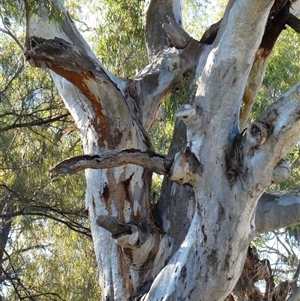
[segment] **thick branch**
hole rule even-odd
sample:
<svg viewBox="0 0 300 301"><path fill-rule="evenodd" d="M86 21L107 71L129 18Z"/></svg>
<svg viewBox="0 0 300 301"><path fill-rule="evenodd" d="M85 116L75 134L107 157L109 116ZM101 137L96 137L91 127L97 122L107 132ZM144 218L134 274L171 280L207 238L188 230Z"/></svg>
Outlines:
<svg viewBox="0 0 300 301"><path fill-rule="evenodd" d="M46 6L40 5L36 15L31 16L29 27L29 33L31 36L31 48L26 53L31 63L49 67L57 88L80 131L94 132L92 133L98 137L94 138L101 150L121 148L122 141L130 141L132 136L142 137L147 145L140 148L144 149L149 148L148 140L139 122L135 108L138 107L137 103L128 98L128 91L125 91L127 82L110 74L101 64L95 55L81 35L63 7L59 0L52 2L53 6ZM49 17L53 13L48 9L50 8L56 11L59 11L60 21L56 22L49 22ZM44 43L41 39L32 39L33 36L53 39ZM61 46L68 53L63 53ZM84 139L90 135L83 135ZM129 131L124 131L125 127ZM88 145L84 141L83 145ZM88 151L85 147L83 151ZM41 59L41 63L37 60Z"/></svg>
<svg viewBox="0 0 300 301"><path fill-rule="evenodd" d="M262 39L269 14L273 1L242 1L230 1L224 16L220 24L217 36L214 42L215 47L209 56L204 70L199 80L199 84L195 104L203 107L204 111L210 112L212 116L207 116L208 121L212 118L223 118L227 120L219 124L224 129L229 129L232 124L232 117L238 114L242 98L256 53ZM206 101L205 108L202 104L206 97L215 101ZM228 137L228 133L223 132L221 137ZM232 26L232 24L239 24L239 26ZM227 108L222 110L219 108Z"/></svg>
<svg viewBox="0 0 300 301"><path fill-rule="evenodd" d="M97 218L97 225L105 229L111 233L113 237L117 237L122 234L131 234L131 228L129 224L121 222L118 218L111 216L102 216L102 215Z"/></svg>
<svg viewBox="0 0 300 301"><path fill-rule="evenodd" d="M167 20L167 16L173 19L180 25L182 24L181 15L181 6L179 0L171 0L161 1L151 0L146 2L145 8L146 24L146 40L148 51L149 60L152 61L156 55L166 47L170 46L166 33L162 26Z"/></svg>
<svg viewBox="0 0 300 301"><path fill-rule="evenodd" d="M263 122L269 126L271 130L271 134L263 145L262 147L266 147L267 149L264 156L271 158L270 153L266 153L272 149L271 153L273 154L276 163L281 159L286 156L298 141L299 139L300 113L300 84L297 84L284 94L265 111L258 121Z"/></svg>
<svg viewBox="0 0 300 301"><path fill-rule="evenodd" d="M31 48L25 51L25 57L32 65L41 67L45 66L66 79L79 89L86 97L90 101L93 111L91 114L96 114L98 123L97 127L101 136L102 143L112 149L120 147L118 143L122 138L126 140L124 128L131 129L134 123L136 129L143 138L147 148L150 148L149 140L146 132L145 132L138 119L136 107L134 101L130 100L125 97L125 92L118 87L98 61L94 59L76 46L60 38L56 38L47 40L43 38L31 37L30 42ZM125 88L126 83L123 83L123 89ZM120 127L116 129L116 123ZM62 91L66 90L64 85ZM119 132L124 132L121 136ZM120 122L116 122L119 118Z"/></svg>
<svg viewBox="0 0 300 301"><path fill-rule="evenodd" d="M51 169L50 172L53 174L71 174L87 169L87 168L98 169L112 168L128 164L134 164L138 165L162 175L168 175L173 161L172 159L149 151L145 152L135 149L129 149L125 150L121 150L109 151L105 153L98 155L83 155L70 158L60 163Z"/></svg>
<svg viewBox="0 0 300 301"><path fill-rule="evenodd" d="M191 38L182 28L179 24L175 22L172 18L168 17L169 23L165 23L161 26L166 32L173 46L180 49L187 47L191 39Z"/></svg>
<svg viewBox="0 0 300 301"><path fill-rule="evenodd" d="M286 23L295 29L299 28L299 21L296 17L289 13L290 5L289 1L275 1L270 13L262 41L257 51L244 93L243 98L243 105L240 114L240 129L245 129L250 112L260 86L262 82L268 59L275 43L280 34L285 27ZM211 44L214 42L222 20L212 25L204 34L199 43Z"/></svg>
<svg viewBox="0 0 300 301"><path fill-rule="evenodd" d="M54 175L65 174L72 174L87 169L102 169L118 167L128 164L133 164L141 166L155 173L168 176L173 181L182 185L185 184L193 185L197 176L201 176L203 171L203 167L194 154L188 148L183 152L179 152L175 154L174 158L157 154L150 151L141 151L136 149L132 149L108 151L99 155L82 155L70 158L65 160L53 167L49 172Z"/></svg>
<svg viewBox="0 0 300 301"><path fill-rule="evenodd" d="M243 130L246 126L249 115L253 104L256 98L259 89L262 83L265 71L267 65L268 59L275 44L278 38L285 26L289 19L290 2L285 0L275 1L271 10L263 37L260 45L256 53L255 58L248 81L247 85L244 92L243 99L243 107L241 108L240 119L240 126Z"/></svg>
<svg viewBox="0 0 300 301"><path fill-rule="evenodd" d="M194 75L196 71L196 67L200 57L203 52L205 47L193 39L190 39L188 44L184 49L168 48L161 52L158 57L136 75L129 88L129 92L133 98L138 100L141 107L142 123L146 130L149 129L154 120L156 111L163 100L176 84L187 74Z"/></svg>
<svg viewBox="0 0 300 301"><path fill-rule="evenodd" d="M298 33L300 33L300 21L297 17L290 13L289 16L287 23L288 25Z"/></svg>
<svg viewBox="0 0 300 301"><path fill-rule="evenodd" d="M287 179L290 175L290 169L286 162L281 159L284 159L299 140L300 112L300 83L292 88L270 106L260 118L251 124L244 135L240 150L240 156L243 168L242 172L251 185L261 185L266 188L272 183L279 183ZM259 174L260 178L259 184L257 181Z"/></svg>
<svg viewBox="0 0 300 301"><path fill-rule="evenodd" d="M126 261L135 268L138 268L144 265L146 260L153 255L152 251L159 236L157 235L158 233L155 229L151 228L149 224L145 221L141 220L136 220L126 223L122 222L117 218L112 216L108 216L100 215L96 221L97 225L105 229L111 233L113 238L121 248Z"/></svg>
<svg viewBox="0 0 300 301"><path fill-rule="evenodd" d="M87 96L89 99L97 97L94 95L92 98L93 93L93 89L89 88L88 80L101 82L99 80L111 82L106 73L98 63L75 46L61 38L47 39L31 36L29 42L32 47L25 51L24 54L26 59L31 65L41 67L46 67L68 80L81 90L83 94Z"/></svg>
<svg viewBox="0 0 300 301"><path fill-rule="evenodd" d="M300 195L299 191L290 191L282 193L264 193L258 203L255 222L256 226L256 233L259 234L281 228L295 225L300 224Z"/></svg>
<svg viewBox="0 0 300 301"><path fill-rule="evenodd" d="M104 228L112 234L112 236L118 243L124 247L139 247L144 244L149 237L151 233L150 227L147 223L140 221L133 221L126 223L121 222L118 218L111 216L106 216L102 215L97 218L97 225Z"/></svg>

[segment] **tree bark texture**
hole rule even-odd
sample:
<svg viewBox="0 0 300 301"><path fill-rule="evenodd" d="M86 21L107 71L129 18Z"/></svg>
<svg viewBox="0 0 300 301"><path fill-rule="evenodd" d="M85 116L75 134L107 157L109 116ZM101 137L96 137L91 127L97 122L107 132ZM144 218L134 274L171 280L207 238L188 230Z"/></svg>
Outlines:
<svg viewBox="0 0 300 301"><path fill-rule="evenodd" d="M284 158L299 140L300 112L300 86L296 85L268 108L264 114L245 129L250 110L262 80L267 60L279 34L291 18L289 1L230 0L222 20L206 32L205 37L199 42L188 36L182 28L180 0L159 1L151 0L145 5L146 31L149 62L133 79L118 78L104 68L79 33L59 3L52 1L62 12L63 19L59 24L49 23L47 8L42 8L29 22L28 46L24 54L30 65L49 69L65 104L72 115L81 135L84 155L63 161L52 169L53 174L71 173L86 170L86 203L89 213L94 246L99 269L99 279L103 300L169 300L222 301L232 292L242 273L249 244L256 234L299 222L299 214L295 213L286 221L288 211L299 207L298 197L288 200L281 196L274 197L272 208L268 208L271 197L259 200L270 184L283 181L291 175ZM196 96L179 109L172 145L168 155L156 154L147 133L154 121L157 110L167 94L186 74L193 74L197 84ZM158 204L154 204L151 191L152 171L166 176Z"/></svg>

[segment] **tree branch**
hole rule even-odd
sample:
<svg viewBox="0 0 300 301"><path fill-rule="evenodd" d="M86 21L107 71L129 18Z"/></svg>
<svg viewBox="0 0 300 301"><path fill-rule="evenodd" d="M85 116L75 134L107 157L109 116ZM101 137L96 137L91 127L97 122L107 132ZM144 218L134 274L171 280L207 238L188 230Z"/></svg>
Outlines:
<svg viewBox="0 0 300 301"><path fill-rule="evenodd" d="M126 223L121 222L118 218L111 216L106 216L102 215L98 217L96 221L97 225L105 229L111 233L114 238L119 236L123 234L131 234L131 227Z"/></svg>
<svg viewBox="0 0 300 301"><path fill-rule="evenodd" d="M135 149L129 149L125 150L119 150L109 151L99 155L83 155L70 158L65 160L54 167L49 172L54 175L61 174L72 174L83 170L89 168L96 169L100 169L111 168L120 166L128 164L134 164L138 165L162 175L168 175L172 165L173 159L149 151L145 152Z"/></svg>
<svg viewBox="0 0 300 301"><path fill-rule="evenodd" d="M85 51L61 38L47 39L36 37L30 37L30 48L24 52L26 59L31 65L39 67L46 67L67 80L80 90L85 97L89 100L93 110L90 114L97 114L98 129L103 145L111 149L117 148L121 135L124 140L125 138L124 128L136 130L142 135L148 150L150 146L148 137L139 120L137 106L134 100L125 96L125 88L127 84L120 79L118 85L112 78L96 59ZM67 91L64 83L62 91ZM78 117L82 113L78 113L74 116ZM74 91L67 94L70 99L70 93L74 93ZM69 110L74 110L74 106ZM122 89L118 88L121 84ZM116 123L117 118L120 122ZM77 110L78 104L75 106ZM122 136L119 132L123 132ZM135 124L135 129L132 128Z"/></svg>
<svg viewBox="0 0 300 301"><path fill-rule="evenodd" d="M71 115L68 113L51 118L43 119L29 122L21 123L15 123L5 127L1 128L0 127L0 132L4 132L8 130L19 128L37 126L44 125L57 121L59 121Z"/></svg>
<svg viewBox="0 0 300 301"><path fill-rule="evenodd" d="M133 221L126 223L121 222L118 218L111 216L106 216L102 215L98 217L96 222L98 226L102 227L111 233L113 238L123 247L138 248L146 242L149 237L151 233L150 226L146 222L140 221Z"/></svg>
<svg viewBox="0 0 300 301"><path fill-rule="evenodd" d="M146 130L148 130L152 124L155 118L155 114L159 106L163 100L184 75L194 75L196 71L196 66L199 59L205 48L205 47L195 40L190 38L188 45L183 49L169 48L161 51L158 57L136 75L129 87L129 94L135 99L139 100L141 111L142 123Z"/></svg>
<svg viewBox="0 0 300 301"><path fill-rule="evenodd" d="M46 67L63 77L67 79L83 92L82 93L90 99L95 97L91 91L89 91L94 89L89 88L88 80L100 82L100 79L106 81L111 82L106 73L98 63L88 55L74 45L60 38L48 39L33 36L27 39L29 39L30 48L24 51L25 58L33 67Z"/></svg>
<svg viewBox="0 0 300 301"><path fill-rule="evenodd" d="M66 174L72 174L87 169L102 169L118 167L128 164L133 164L138 165L158 174L168 176L173 181L182 185L186 184L193 185L197 176L201 176L203 171L203 167L194 154L193 154L188 147L185 151L176 153L174 157L165 156L149 151L141 151L137 149L131 149L108 151L99 155L83 155L72 157L61 162L52 168L49 172L53 175Z"/></svg>
<svg viewBox="0 0 300 301"><path fill-rule="evenodd" d="M9 35L16 43L21 50L22 51L23 51L23 47L19 41L16 37L8 28L4 29L0 28L0 31L4 33L5 34Z"/></svg>
<svg viewBox="0 0 300 301"><path fill-rule="evenodd" d="M290 1L275 1L271 9L262 40L260 45L255 55L255 58L253 64L244 93L243 98L243 105L241 109L240 116L240 128L243 130L246 126L249 115L253 104L256 98L259 89L262 83L264 75L268 60L270 56L272 50L279 36L284 28L289 19Z"/></svg>
<svg viewBox="0 0 300 301"><path fill-rule="evenodd" d="M60 22L49 22L49 17L52 13L47 6L39 5L38 16L31 15L29 30L31 36L29 40L30 47L25 53L30 63L37 66L48 67L61 96L79 129L88 124L89 129L96 129L95 134L101 150L114 149L120 148L121 141L130 141L133 134L141 137L145 142L143 149L149 149L149 140L142 127L137 112L138 103L128 96L127 86L129 82L113 75L103 67L96 56L83 38L59 1L54 1L50 9L60 11ZM50 39L35 38L41 36ZM129 129L124 132L124 128Z"/></svg>
<svg viewBox="0 0 300 301"><path fill-rule="evenodd" d="M267 193L263 194L258 203L255 222L256 226L256 233L259 234L281 228L295 225L300 224L300 191L289 191L282 193Z"/></svg>
<svg viewBox="0 0 300 301"><path fill-rule="evenodd" d="M276 164L281 159L286 156L298 141L299 140L300 110L300 84L297 84L285 93L266 110L258 120L265 123L269 125L271 130L271 134L266 141L261 147L263 148L266 147L268 152L272 149L271 153L274 154L274 159ZM265 157L270 157L270 153L265 153Z"/></svg>
<svg viewBox="0 0 300 301"><path fill-rule="evenodd" d="M206 65L198 81L198 88L194 104L202 107L204 112L210 112L211 115L206 116L205 124L213 118L222 119L220 123L222 130L221 137L224 137L224 145L228 144L227 138L237 127L237 121L233 126L233 116L238 116L242 102L243 95L254 60L256 52L262 39L269 14L273 1L230 1L224 16L220 24L218 32L213 44L215 46L208 57ZM233 27L233 21L240 26ZM207 98L211 99L216 101L207 101ZM219 108L227 108L223 110Z"/></svg>
<svg viewBox="0 0 300 301"><path fill-rule="evenodd" d="M212 24L204 33L200 40L200 43L203 44L213 44L214 41L217 35L222 19L216 23Z"/></svg>
<svg viewBox="0 0 300 301"><path fill-rule="evenodd" d="M260 185L266 188L273 182L281 182L287 179L290 174L290 168L283 160L299 140L300 112L300 83L285 93L264 112L261 117L250 125L244 135L239 152L243 167L242 172L249 182L251 186ZM257 173L261 175L262 179L258 185L256 178Z"/></svg>
<svg viewBox="0 0 300 301"><path fill-rule="evenodd" d="M105 229L111 233L113 238L118 244L121 247L126 261L136 268L142 267L146 259L153 255L151 251L155 248L155 243L159 237L159 233L145 221L141 220L137 220L131 221L127 223L122 222L117 218L112 216L108 216L100 215L96 221L97 225Z"/></svg>
<svg viewBox="0 0 300 301"><path fill-rule="evenodd" d="M191 39L191 38L182 28L182 27L171 18L167 16L169 23L163 23L162 27L165 31L169 38L173 46L179 49L183 49L183 48L187 47Z"/></svg>
<svg viewBox="0 0 300 301"><path fill-rule="evenodd" d="M152 61L159 52L166 48L170 46L166 33L162 26L167 20L167 16L173 19L181 26L182 22L181 17L181 6L179 0L171 0L161 1L151 0L146 2L145 8L146 26L146 44L147 44L149 60Z"/></svg>
<svg viewBox="0 0 300 301"><path fill-rule="evenodd" d="M298 33L300 33L300 21L297 17L290 13L289 16L287 23L288 25Z"/></svg>

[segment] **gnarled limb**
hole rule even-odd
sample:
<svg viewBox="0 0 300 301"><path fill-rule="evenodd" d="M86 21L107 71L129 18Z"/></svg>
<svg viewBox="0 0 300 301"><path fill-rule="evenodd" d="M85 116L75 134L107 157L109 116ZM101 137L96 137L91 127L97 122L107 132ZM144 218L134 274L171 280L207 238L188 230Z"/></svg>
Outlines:
<svg viewBox="0 0 300 301"><path fill-rule="evenodd" d="M299 140L299 132L300 100L300 84L297 84L285 93L266 110L258 120L263 122L269 125L272 129L272 134L269 136L264 145L269 148L272 148L272 152L277 164L279 158L281 159L287 155L291 149Z"/></svg>
<svg viewBox="0 0 300 301"><path fill-rule="evenodd" d="M195 182L195 177L199 176L202 172L202 168L201 164L188 148L183 152L179 152L173 157L164 156L148 151L141 151L137 149L127 149L123 150L108 151L99 155L81 155L67 159L58 164L50 170L50 173L54 175L63 174L72 174L87 169L102 169L118 167L128 164L135 164L143 167L158 174L168 176L171 180L180 184L186 184L193 185Z"/></svg>
<svg viewBox="0 0 300 301"><path fill-rule="evenodd" d="M145 262L147 258L157 243L158 236L153 234L153 232L158 232L158 229L150 226L146 221L137 220L126 223L122 222L117 218L112 216L106 216L102 215L97 218L97 225L104 228L111 233L113 238L122 249L123 254L126 261L136 269L140 268Z"/></svg>
<svg viewBox="0 0 300 301"><path fill-rule="evenodd" d="M257 175L263 176L260 184L265 185L267 188L271 182L279 182L288 178L290 174L289 167L280 161L287 156L293 146L299 141L300 111L300 85L296 85L288 91L280 98L271 105L260 118L250 125L245 134L240 149L240 157L242 158L241 169L243 175L247 177L248 181L256 182Z"/></svg>
<svg viewBox="0 0 300 301"><path fill-rule="evenodd" d="M117 167L128 164L135 164L143 167L162 175L168 175L173 161L173 158L161 155L148 151L141 151L137 149L128 149L122 150L108 151L102 154L96 155L82 155L70 158L63 161L51 169L50 172L53 174L70 174L78 172L84 170L88 168L97 169L101 169Z"/></svg>

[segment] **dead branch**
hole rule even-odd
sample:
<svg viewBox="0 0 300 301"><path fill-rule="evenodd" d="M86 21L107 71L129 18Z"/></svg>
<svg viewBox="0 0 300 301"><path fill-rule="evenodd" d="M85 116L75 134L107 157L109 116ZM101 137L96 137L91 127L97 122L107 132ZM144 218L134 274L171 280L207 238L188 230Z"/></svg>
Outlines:
<svg viewBox="0 0 300 301"><path fill-rule="evenodd" d="M173 159L150 151L146 151L144 152L137 149L127 149L125 150L119 150L109 151L102 154L96 155L82 155L70 158L65 160L58 164L50 170L50 173L54 175L63 174L72 174L84 170L88 168L95 169L101 169L117 167L128 164L133 164L138 165L157 173L163 175L168 175L173 161Z"/></svg>

